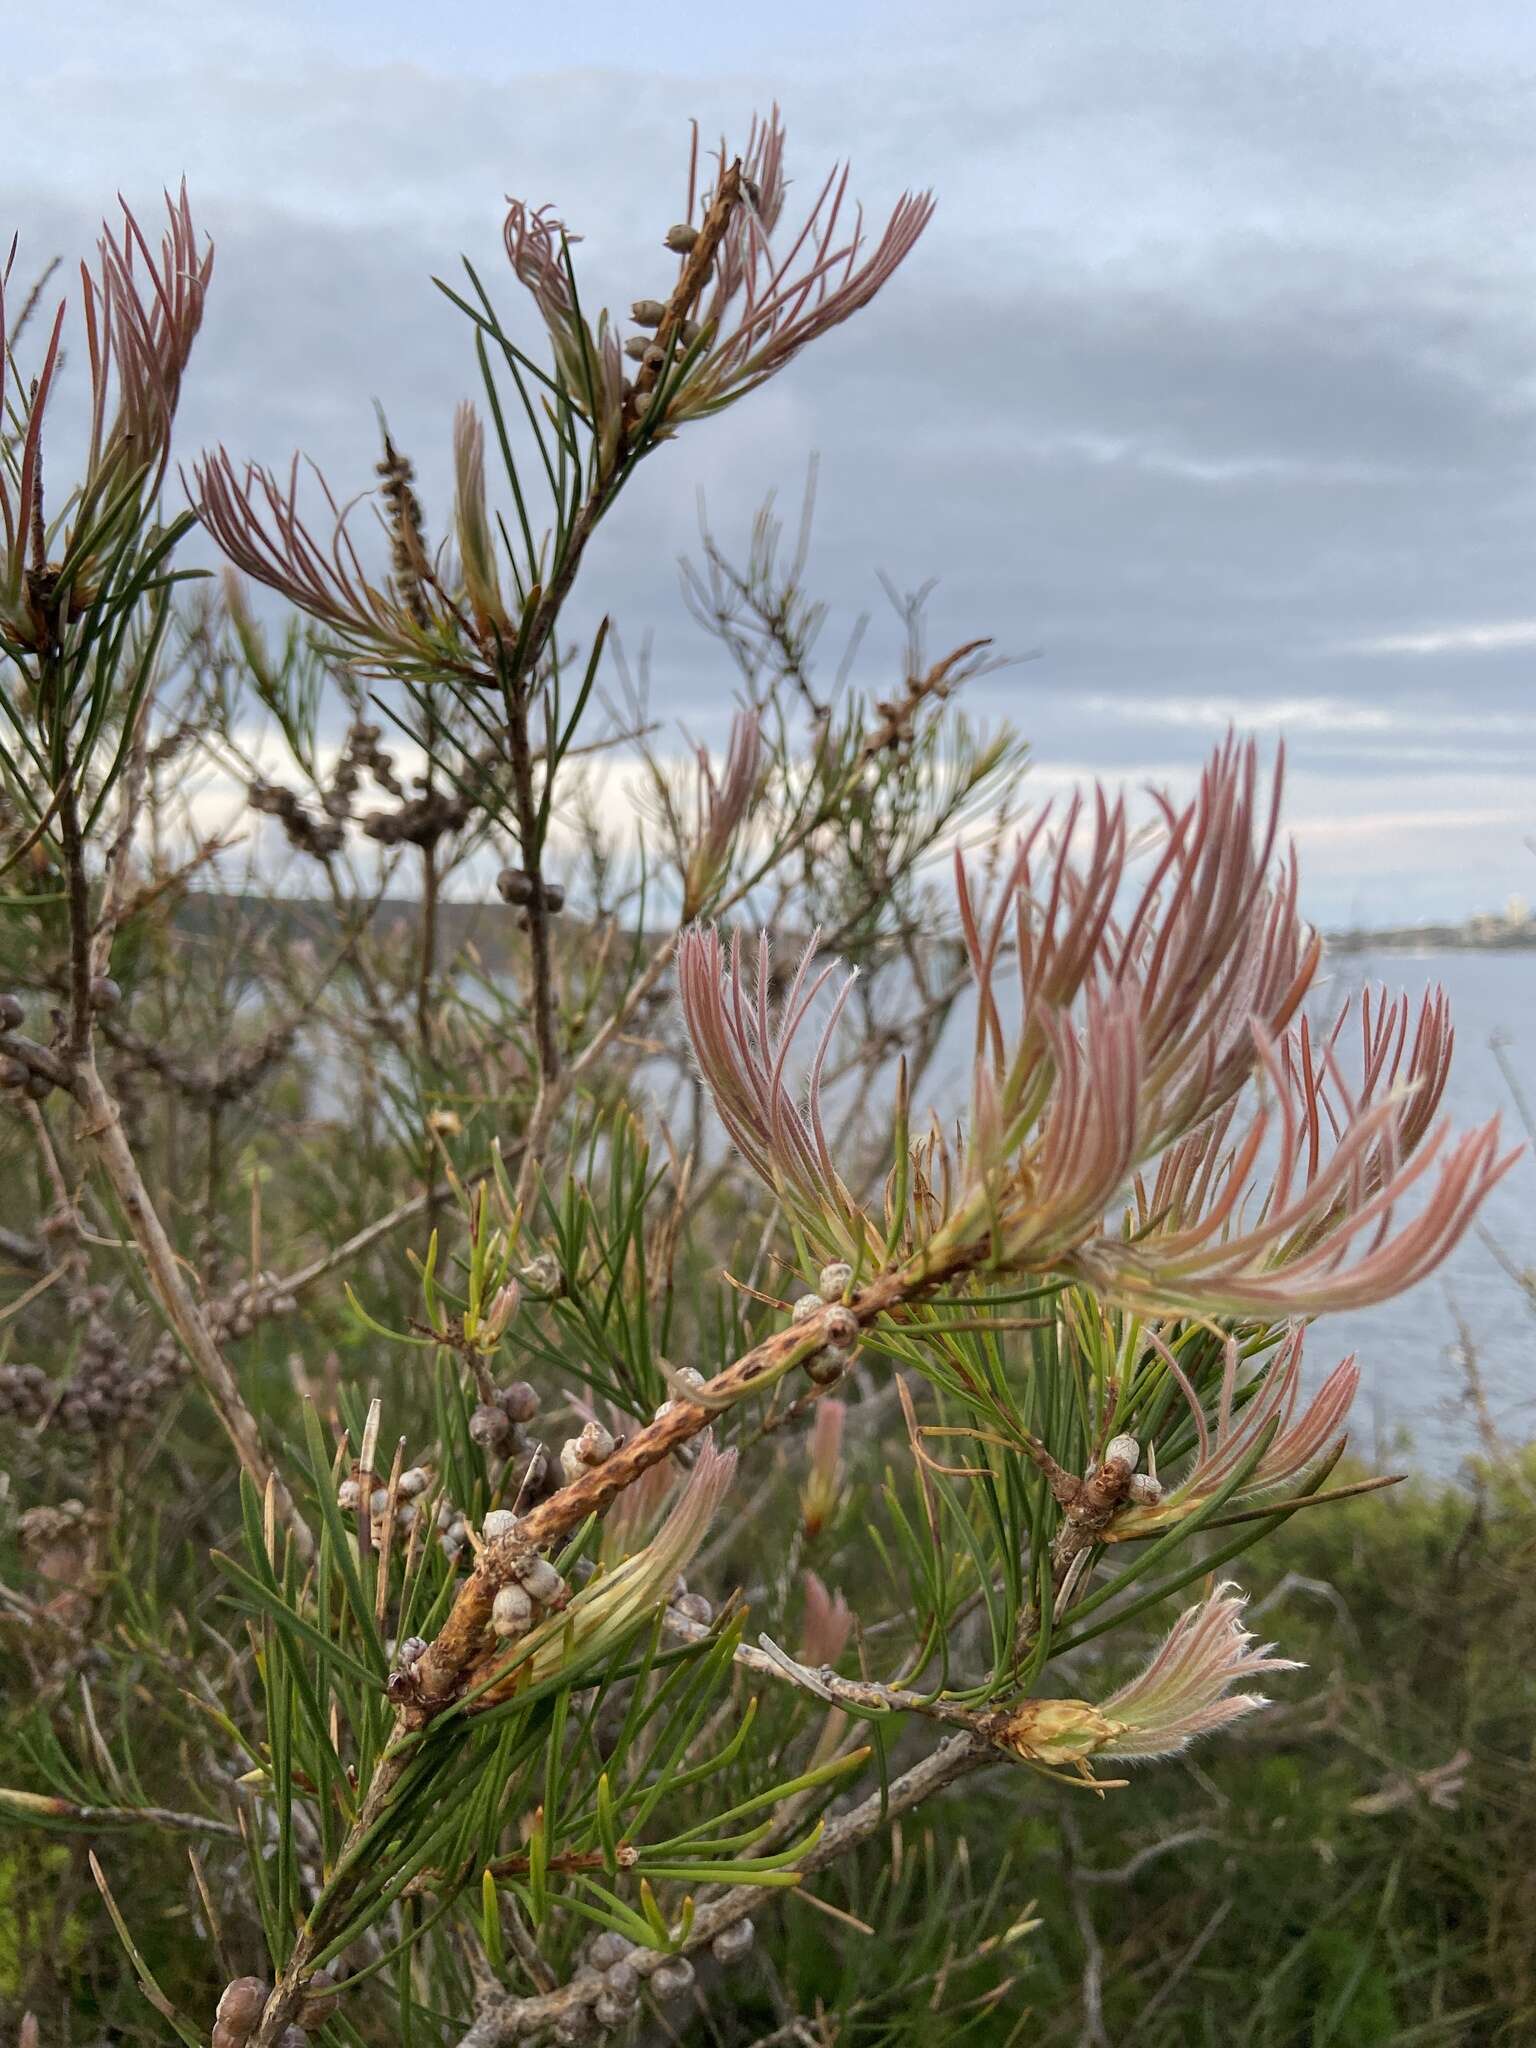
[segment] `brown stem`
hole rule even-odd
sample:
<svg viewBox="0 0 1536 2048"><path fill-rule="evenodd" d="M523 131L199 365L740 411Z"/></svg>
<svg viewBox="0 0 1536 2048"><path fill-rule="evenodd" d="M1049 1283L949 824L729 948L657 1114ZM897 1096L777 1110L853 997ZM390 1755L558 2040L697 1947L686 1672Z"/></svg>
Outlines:
<svg viewBox="0 0 1536 2048"><path fill-rule="evenodd" d="M59 816L69 906L70 978L70 1015L68 1050L72 1063L85 1058L90 1044L92 1022L91 985L91 926L88 883L72 768L66 768L60 793Z"/></svg>
<svg viewBox="0 0 1536 2048"><path fill-rule="evenodd" d="M313 1553L313 1537L262 1443L258 1425L184 1278L180 1263L154 1207L122 1128L120 1109L101 1080L89 1050L72 1075L72 1090L83 1114L82 1137L94 1147L143 1258L148 1281L232 1443L241 1464L259 1490L272 1489L277 1509L290 1530L298 1553L306 1562Z"/></svg>
<svg viewBox="0 0 1536 2048"><path fill-rule="evenodd" d="M829 1307L805 1321L777 1330L708 1383L709 1407L681 1399L670 1402L667 1412L624 1442L612 1456L554 1494L523 1518L517 1545L494 1543L486 1547L473 1574L466 1580L439 1635L415 1665L416 1697L401 1711L405 1726L422 1727L456 1697L481 1655L495 1595L510 1573L513 1551L548 1547L606 1509L621 1492L712 1424L717 1407L766 1385L824 1347L823 1323L832 1311ZM985 1257L985 1247L961 1246L932 1261L921 1259L877 1277L849 1303L862 1328L889 1310L927 1293Z"/></svg>
<svg viewBox="0 0 1536 2048"><path fill-rule="evenodd" d="M877 1790L849 1812L831 1821L799 1866L803 1875L815 1874L873 1837L890 1818L904 1813L964 1777L997 1760L997 1752L975 1736L962 1735L942 1743L931 1754L892 1781L884 1793ZM556 1991L529 1998L501 1996L487 2002L456 2048L498 2048L540 2032L588 2006L604 1989L600 1975L572 1981ZM700 1949L756 1909L773 1902L778 1895L770 1886L737 1885L698 1907L686 1938L677 1938L680 1952ZM627 1959L639 1975L646 1978L667 1959L661 1952L636 1948Z"/></svg>

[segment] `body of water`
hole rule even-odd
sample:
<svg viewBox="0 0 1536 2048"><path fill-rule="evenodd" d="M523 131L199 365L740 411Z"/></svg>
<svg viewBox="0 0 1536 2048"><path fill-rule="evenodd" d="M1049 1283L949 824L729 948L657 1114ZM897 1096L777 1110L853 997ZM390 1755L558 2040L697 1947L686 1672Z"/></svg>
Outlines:
<svg viewBox="0 0 1536 2048"><path fill-rule="evenodd" d="M1404 1444L1414 1463L1438 1472L1450 1471L1478 1441L1478 1427L1462 1357L1464 1337L1470 1347L1492 1421L1504 1437L1522 1442L1536 1434L1536 1306L1499 1262L1536 1270L1536 1157L1519 1160L1485 1204L1480 1220L1440 1271L1395 1300L1364 1311L1321 1318L1307 1338L1313 1382L1349 1350L1358 1352L1364 1377L1355 1419L1356 1442L1385 1459ZM1529 1103L1536 1103L1536 955L1536 950L1348 956L1325 962L1327 1009L1367 981L1417 992L1437 982L1448 992L1457 1041L1443 1112L1460 1131L1500 1111L1511 1143L1525 1135L1500 1058Z"/></svg>
<svg viewBox="0 0 1536 2048"><path fill-rule="evenodd" d="M1347 1353L1357 1352L1363 1377L1353 1423L1354 1443L1373 1460L1397 1459L1436 1473L1450 1474L1479 1443L1479 1419L1462 1353L1470 1348L1489 1417L1503 1437L1524 1442L1536 1434L1536 1306L1499 1262L1536 1269L1536 1158L1522 1158L1491 1195L1475 1225L1441 1269L1404 1295L1368 1310L1322 1317L1305 1341L1307 1376L1313 1386ZM1415 1003L1426 988L1442 984L1449 998L1456 1035L1451 1074L1441 1113L1460 1132L1501 1113L1508 1144L1524 1141L1524 1128L1494 1046L1496 1040L1518 1088L1536 1105L1536 951L1359 954L1326 959L1308 1006L1316 1023L1331 1021L1347 998L1366 986L1407 991ZM975 1006L963 998L948 1024L920 1099L944 1113L964 1114ZM1006 972L999 983L1006 1030L1013 1021L1008 1005L1015 987ZM1340 1047L1347 1075L1357 1041L1349 1030Z"/></svg>

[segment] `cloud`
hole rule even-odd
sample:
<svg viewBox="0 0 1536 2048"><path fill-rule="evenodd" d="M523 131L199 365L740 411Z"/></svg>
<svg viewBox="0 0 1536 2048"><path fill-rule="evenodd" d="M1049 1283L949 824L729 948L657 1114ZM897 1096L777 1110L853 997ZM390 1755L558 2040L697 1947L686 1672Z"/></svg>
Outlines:
<svg viewBox="0 0 1536 2048"><path fill-rule="evenodd" d="M1341 652L1370 656L1397 655L1428 656L1449 653L1498 651L1536 647L1536 618L1382 635L1346 643Z"/></svg>
<svg viewBox="0 0 1536 2048"><path fill-rule="evenodd" d="M677 603L676 558L695 545L700 491L725 544L740 549L765 491L795 501L812 450L823 458L812 584L830 600L827 663L861 610L876 613L862 680L883 693L901 646L874 572L907 589L938 575L929 635L935 649L982 632L1040 659L974 689L976 710L1023 724L1041 761L1137 777L1152 754L1183 775L1227 721L1291 735L1291 799L1308 825L1318 906L1449 891L1456 911L1526 884L1529 859L1510 825L1536 764L1529 712L1536 413L1536 221L1520 203L1536 24L1480 5L1337 8L1307 0L1279 15L1167 0L1018 9L964 0L938 22L916 6L817 8L798 0L772 22L722 17L678 35L599 0L567 29L471 4L440 25L388 0L312 11L278 0L255 37L244 0L169 5L145 31L99 0L86 0L77 33L16 43L29 88L12 112L10 190L28 252L77 251L118 186L140 201L184 168L219 251L213 300L184 408L182 454L212 440L272 462L303 445L345 494L371 481L375 395L418 464L429 521L443 519L451 409L477 376L464 322L431 286L467 251L508 311L519 312L497 243L503 193L554 200L577 229L587 295L619 306L654 287L691 112L711 135L778 90L803 181L845 148L875 209L914 179L940 187L940 216L909 267L875 306L750 404L658 453L597 537L578 629L610 610L631 649L650 637L653 710L719 737L733 679ZM1466 818L1480 805L1435 784L1443 776L1506 775L1481 849ZM1375 827L1329 834L1328 814Z"/></svg>

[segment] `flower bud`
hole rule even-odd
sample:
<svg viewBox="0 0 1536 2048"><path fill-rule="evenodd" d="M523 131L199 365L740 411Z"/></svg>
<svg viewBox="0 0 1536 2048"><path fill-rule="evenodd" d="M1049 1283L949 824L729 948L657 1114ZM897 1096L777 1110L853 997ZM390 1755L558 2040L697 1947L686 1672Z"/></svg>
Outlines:
<svg viewBox="0 0 1536 2048"><path fill-rule="evenodd" d="M96 976L89 983L89 996L93 1008L99 1010L115 1009L122 1001L122 992L119 984L109 976Z"/></svg>
<svg viewBox="0 0 1536 2048"><path fill-rule="evenodd" d="M1104 1457L1105 1466L1114 1463L1122 1464L1134 1471L1140 1459L1140 1444L1135 1437L1125 1434L1114 1437L1107 1446Z"/></svg>
<svg viewBox="0 0 1536 2048"><path fill-rule="evenodd" d="M624 344L624 354L633 361L644 362L651 354L654 344L642 335L628 337Z"/></svg>
<svg viewBox="0 0 1536 2048"><path fill-rule="evenodd" d="M381 1486L374 1489L371 1494L369 1504L371 1514L376 1517L384 1515L389 1507L389 1488Z"/></svg>
<svg viewBox="0 0 1536 2048"><path fill-rule="evenodd" d="M519 1306L521 1290L515 1280L510 1280L498 1290L489 1305L482 1323L483 1334L491 1341L498 1341L506 1330Z"/></svg>
<svg viewBox="0 0 1536 2048"><path fill-rule="evenodd" d="M631 319L637 326L650 329L658 327L665 316L666 308L665 303L654 299L640 299L631 304Z"/></svg>
<svg viewBox="0 0 1536 2048"><path fill-rule="evenodd" d="M497 877L497 888L504 901L513 905L526 905L532 902L534 891L533 877L521 869L509 867L500 871Z"/></svg>
<svg viewBox="0 0 1536 2048"><path fill-rule="evenodd" d="M360 1503L361 1491L357 1478L348 1477L340 1482L338 1487L337 1500L339 1508L345 1512L355 1511Z"/></svg>
<svg viewBox="0 0 1536 2048"><path fill-rule="evenodd" d="M0 1031L9 1031L18 1028L24 1021L25 1011L21 1001L13 994L8 992L0 995Z"/></svg>
<svg viewBox="0 0 1536 2048"><path fill-rule="evenodd" d="M249 2036L247 2032L236 2029L227 2022L221 2020L215 2022L211 2032L211 2048L244 2048Z"/></svg>
<svg viewBox="0 0 1536 2048"><path fill-rule="evenodd" d="M706 1626L711 1622L713 1615L712 1605L706 1597L698 1593L684 1592L673 1604L676 1612L690 1621Z"/></svg>
<svg viewBox="0 0 1536 2048"><path fill-rule="evenodd" d="M425 1468L413 1467L401 1473L398 1483L398 1493L407 1499L411 1499L425 1492L431 1484L431 1475Z"/></svg>
<svg viewBox="0 0 1536 2048"><path fill-rule="evenodd" d="M1163 1489L1159 1481L1148 1473L1136 1472L1131 1475L1128 1487L1128 1494L1131 1501L1142 1506L1157 1506L1163 1498Z"/></svg>
<svg viewBox="0 0 1536 2048"><path fill-rule="evenodd" d="M698 240L698 230L687 224L676 224L669 229L664 238L664 246L672 252L685 255L692 251Z"/></svg>
<svg viewBox="0 0 1536 2048"><path fill-rule="evenodd" d="M822 1310L825 1305L820 1294L808 1294L799 1297L795 1302L791 1312L791 1321L793 1325L803 1324Z"/></svg>
<svg viewBox="0 0 1536 2048"><path fill-rule="evenodd" d="M484 1515L481 1526L481 1533L487 1543L513 1538L519 1530L519 1517L511 1511L504 1509L492 1509Z"/></svg>
<svg viewBox="0 0 1536 2048"><path fill-rule="evenodd" d="M413 1636L405 1639L399 1646L395 1660L401 1668L408 1668L418 1661L426 1652L429 1646L426 1640L419 1636Z"/></svg>
<svg viewBox="0 0 1536 2048"><path fill-rule="evenodd" d="M820 1300L825 1303L838 1303L852 1283L853 1269L847 1262L835 1261L823 1267L818 1277L817 1287Z"/></svg>

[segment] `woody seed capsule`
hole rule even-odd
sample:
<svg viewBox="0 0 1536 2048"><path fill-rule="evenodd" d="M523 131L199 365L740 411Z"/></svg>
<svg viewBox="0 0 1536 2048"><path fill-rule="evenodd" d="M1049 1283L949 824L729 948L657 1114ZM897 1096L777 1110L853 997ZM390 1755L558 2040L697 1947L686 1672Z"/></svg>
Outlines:
<svg viewBox="0 0 1536 2048"><path fill-rule="evenodd" d="M587 1959L597 1970L606 1971L615 1964L625 1961L632 1951L633 1944L625 1938L610 1930L603 1930L594 1937L588 1946Z"/></svg>
<svg viewBox="0 0 1536 2048"><path fill-rule="evenodd" d="M527 1632L532 1620L532 1604L528 1593L521 1585L510 1584L500 1588L493 1603L491 1621L494 1632L500 1637L510 1638Z"/></svg>
<svg viewBox="0 0 1536 2048"><path fill-rule="evenodd" d="M839 1303L853 1280L852 1268L847 1262L837 1261L828 1264L821 1269L817 1284L819 1297L823 1303Z"/></svg>
<svg viewBox="0 0 1536 2048"><path fill-rule="evenodd" d="M467 1428L471 1439L485 1450L498 1450L511 1434L512 1424L504 1408L481 1404L473 1411Z"/></svg>
<svg viewBox="0 0 1536 2048"><path fill-rule="evenodd" d="M516 1381L498 1391L497 1398L499 1405L513 1422L525 1424L533 1420L538 1414L540 1403L536 1389L527 1381Z"/></svg>
<svg viewBox="0 0 1536 2048"><path fill-rule="evenodd" d="M517 1577L529 1596L543 1605L548 1606L563 1604L567 1589L559 1573L549 1560L536 1553L517 1561L514 1567Z"/></svg>
<svg viewBox="0 0 1536 2048"><path fill-rule="evenodd" d="M755 1941L754 1922L748 1917L744 1917L721 1930L711 1944L711 1953L714 1959L724 1966L738 1961L750 1951Z"/></svg>
<svg viewBox="0 0 1536 2048"><path fill-rule="evenodd" d="M301 2022L306 2031L319 2026L335 2012L339 2002L332 1990L332 1978L322 1971L313 1976L306 1987L300 2009Z"/></svg>
<svg viewBox="0 0 1536 2048"><path fill-rule="evenodd" d="M218 2001L215 2018L221 2023L234 2029L241 2035L249 2032L260 2018L268 1993L268 1985L255 1975L234 1979L226 1986Z"/></svg>
<svg viewBox="0 0 1536 2048"><path fill-rule="evenodd" d="M847 1368L847 1355L829 1350L818 1353L805 1362L804 1369L808 1378L816 1385L826 1387L834 1385L843 1375Z"/></svg>
<svg viewBox="0 0 1536 2048"><path fill-rule="evenodd" d="M651 1975L651 1987L653 1994L659 2002L681 1996L691 1988L695 1974L692 1966L685 1957L677 1956L670 1959L658 1967Z"/></svg>
<svg viewBox="0 0 1536 2048"><path fill-rule="evenodd" d="M832 1304L826 1311L823 1327L828 1345L835 1350L846 1351L856 1343L859 1335L859 1325L857 1317L852 1310L839 1304Z"/></svg>

